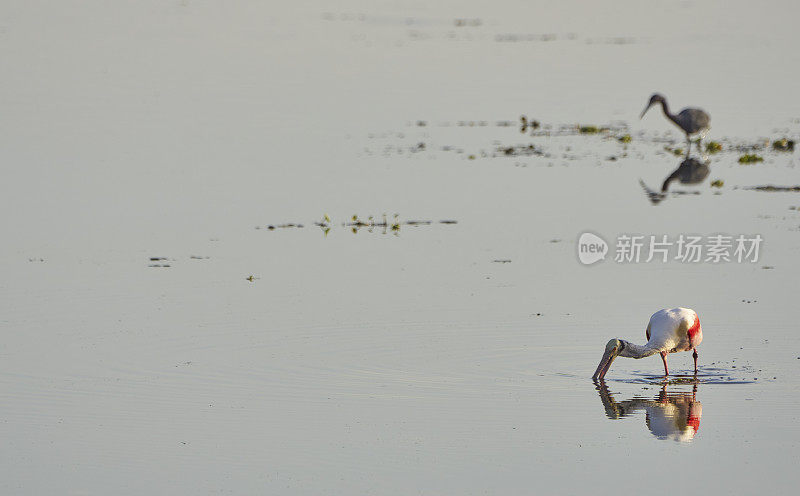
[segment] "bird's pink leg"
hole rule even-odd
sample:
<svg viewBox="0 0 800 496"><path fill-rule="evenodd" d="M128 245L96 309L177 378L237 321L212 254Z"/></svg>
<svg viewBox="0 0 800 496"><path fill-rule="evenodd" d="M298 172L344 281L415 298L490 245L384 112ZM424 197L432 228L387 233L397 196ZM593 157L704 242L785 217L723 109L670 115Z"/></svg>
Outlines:
<svg viewBox="0 0 800 496"><path fill-rule="evenodd" d="M696 376L698 371L697 367L697 364L698 354L696 350L696 348L693 349L694 369L694 373Z"/></svg>
<svg viewBox="0 0 800 496"><path fill-rule="evenodd" d="M665 372L665 376L669 376L669 372L667 362L667 352L663 351L659 353L661 355L664 366Z"/></svg>

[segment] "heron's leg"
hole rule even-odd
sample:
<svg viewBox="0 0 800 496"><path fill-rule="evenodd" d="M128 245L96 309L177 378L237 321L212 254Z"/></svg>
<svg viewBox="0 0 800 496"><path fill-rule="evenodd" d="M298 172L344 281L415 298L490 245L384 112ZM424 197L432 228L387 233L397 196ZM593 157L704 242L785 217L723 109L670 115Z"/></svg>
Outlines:
<svg viewBox="0 0 800 496"><path fill-rule="evenodd" d="M667 351L663 351L659 353L661 357L664 365L665 372L665 376L669 376L669 372L667 362Z"/></svg>
<svg viewBox="0 0 800 496"><path fill-rule="evenodd" d="M699 152L702 154L703 152L701 144L702 142L706 137L709 131L709 128L706 129L700 133L699 138L697 143Z"/></svg>
<svg viewBox="0 0 800 496"><path fill-rule="evenodd" d="M698 354L696 350L696 348L694 348L693 351L694 367L694 373L696 376L698 371L697 367L697 364Z"/></svg>

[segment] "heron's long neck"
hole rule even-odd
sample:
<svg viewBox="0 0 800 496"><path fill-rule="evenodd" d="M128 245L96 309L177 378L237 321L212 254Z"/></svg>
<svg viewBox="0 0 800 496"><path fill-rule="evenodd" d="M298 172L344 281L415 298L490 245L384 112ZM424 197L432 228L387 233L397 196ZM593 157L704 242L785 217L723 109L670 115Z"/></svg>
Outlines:
<svg viewBox="0 0 800 496"><path fill-rule="evenodd" d="M669 107L666 101L667 100L660 100L661 107L663 112L666 117L680 126L680 125L677 121L675 116L674 115L670 113Z"/></svg>
<svg viewBox="0 0 800 496"><path fill-rule="evenodd" d="M639 345L622 340L624 343L624 347L618 356L638 359L643 358L650 356L659 352L659 349L651 348L646 345Z"/></svg>

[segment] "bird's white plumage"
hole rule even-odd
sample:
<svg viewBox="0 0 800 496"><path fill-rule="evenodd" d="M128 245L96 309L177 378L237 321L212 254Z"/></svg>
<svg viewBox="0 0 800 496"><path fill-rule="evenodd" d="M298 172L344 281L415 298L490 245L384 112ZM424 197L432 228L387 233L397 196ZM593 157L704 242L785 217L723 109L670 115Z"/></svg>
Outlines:
<svg viewBox="0 0 800 496"><path fill-rule="evenodd" d="M646 347L660 351L674 352L687 350L692 348L688 331L692 328L698 318L697 314L692 309L678 307L676 308L659 310L651 316L648 327L648 341ZM702 341L702 331L698 329L699 336L694 341L694 347Z"/></svg>
<svg viewBox="0 0 800 496"><path fill-rule="evenodd" d="M661 402L648 402L645 407L647 413L646 422L653 435L660 439L669 439L680 442L691 441L697 433L702 412L701 402L689 401L683 398L678 399L671 398Z"/></svg>

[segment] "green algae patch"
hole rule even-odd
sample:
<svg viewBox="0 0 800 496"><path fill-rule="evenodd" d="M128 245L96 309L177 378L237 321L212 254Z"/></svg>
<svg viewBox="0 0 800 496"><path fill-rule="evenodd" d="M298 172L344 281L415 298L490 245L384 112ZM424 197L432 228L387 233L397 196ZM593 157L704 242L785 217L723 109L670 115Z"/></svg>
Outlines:
<svg viewBox="0 0 800 496"><path fill-rule="evenodd" d="M772 146L773 150L780 151L792 152L794 149L795 141L785 138L773 141Z"/></svg>
<svg viewBox="0 0 800 496"><path fill-rule="evenodd" d="M745 154L739 157L738 162L742 164L749 164L754 163L763 162L763 157L755 154Z"/></svg>

